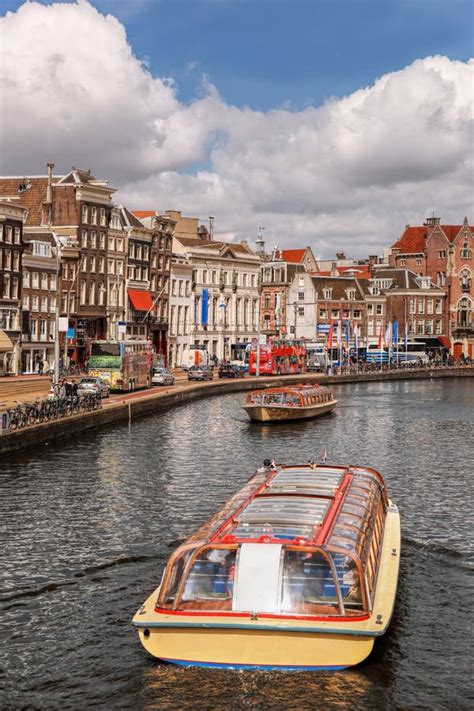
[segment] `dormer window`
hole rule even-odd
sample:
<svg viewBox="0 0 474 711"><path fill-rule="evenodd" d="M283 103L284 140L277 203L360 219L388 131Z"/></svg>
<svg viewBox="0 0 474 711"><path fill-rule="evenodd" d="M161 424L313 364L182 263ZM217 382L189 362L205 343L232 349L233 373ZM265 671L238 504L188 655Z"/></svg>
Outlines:
<svg viewBox="0 0 474 711"><path fill-rule="evenodd" d="M323 298L327 300L331 300L332 298L332 288L324 288L323 291Z"/></svg>
<svg viewBox="0 0 474 711"><path fill-rule="evenodd" d="M348 300L355 300L355 298L356 294L355 289L349 288L351 289L347 289L347 296Z"/></svg>
<svg viewBox="0 0 474 711"><path fill-rule="evenodd" d="M372 295L378 295L380 294L380 290L378 286L374 284L369 287L369 291L371 294Z"/></svg>

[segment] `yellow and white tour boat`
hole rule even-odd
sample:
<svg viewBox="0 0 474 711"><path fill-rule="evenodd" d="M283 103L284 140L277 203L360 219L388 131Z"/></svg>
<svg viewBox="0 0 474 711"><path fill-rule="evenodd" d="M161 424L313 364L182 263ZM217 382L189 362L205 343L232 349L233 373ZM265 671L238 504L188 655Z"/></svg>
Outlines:
<svg viewBox="0 0 474 711"><path fill-rule="evenodd" d="M398 510L388 497L382 475L367 467L305 464L277 465L266 459L265 464L223 508L172 554L160 584L132 619L143 645L153 657L176 664L217 667L303 670L340 669L360 663L370 654L376 638L385 632L391 619L396 593L400 553L400 523Z"/></svg>
<svg viewBox="0 0 474 711"><path fill-rule="evenodd" d="M251 420L261 422L279 422L291 420L300 420L311 419L331 412L338 403L329 387L311 384L298 384L291 386L286 386L253 391L246 398L244 408Z"/></svg>

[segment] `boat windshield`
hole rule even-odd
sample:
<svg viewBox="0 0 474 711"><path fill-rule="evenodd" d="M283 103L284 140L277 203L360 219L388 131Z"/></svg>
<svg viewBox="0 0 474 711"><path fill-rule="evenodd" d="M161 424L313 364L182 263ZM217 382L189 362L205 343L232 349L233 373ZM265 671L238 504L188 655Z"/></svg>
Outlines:
<svg viewBox="0 0 474 711"><path fill-rule="evenodd" d="M270 548L281 550L280 563L276 560L275 577L273 583L275 599L275 613L297 615L349 615L360 614L363 609L359 572L355 563L350 556L329 553L321 549L303 549L292 546L274 546L270 544ZM238 601L234 594L234 581L246 582L249 586L256 573L245 569L245 556L240 555L238 546L226 548L208 547L187 551L185 555L176 558L169 574L165 576L158 605L165 608L176 608L180 610L230 611L239 609Z"/></svg>

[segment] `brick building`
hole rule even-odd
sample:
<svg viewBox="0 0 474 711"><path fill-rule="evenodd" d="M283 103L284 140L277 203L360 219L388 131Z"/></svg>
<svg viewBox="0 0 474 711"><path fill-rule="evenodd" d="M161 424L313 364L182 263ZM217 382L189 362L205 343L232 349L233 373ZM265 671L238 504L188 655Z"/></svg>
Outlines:
<svg viewBox="0 0 474 711"><path fill-rule="evenodd" d="M23 228L27 215L26 209L19 201L7 200L0 200L0 374L18 374L20 367L21 339L21 287L23 240Z"/></svg>
<svg viewBox="0 0 474 711"><path fill-rule="evenodd" d="M284 250L275 248L270 259L263 262L261 270L261 299L260 308L262 333L268 336L284 336L288 335L287 326L287 316L290 308L288 299L289 287L297 273L308 272L317 272L318 268L314 256L310 247L300 249Z"/></svg>
<svg viewBox="0 0 474 711"><path fill-rule="evenodd" d="M465 217L462 225L441 225L439 217L431 217L421 226L414 227L407 225L402 235L392 247L390 260L391 266L410 269L422 276L428 276L438 286L446 291L445 307L446 333L453 355L458 358L463 353L467 356L474 357L474 327L472 317L473 310L472 279L474 265L473 258L473 229Z"/></svg>

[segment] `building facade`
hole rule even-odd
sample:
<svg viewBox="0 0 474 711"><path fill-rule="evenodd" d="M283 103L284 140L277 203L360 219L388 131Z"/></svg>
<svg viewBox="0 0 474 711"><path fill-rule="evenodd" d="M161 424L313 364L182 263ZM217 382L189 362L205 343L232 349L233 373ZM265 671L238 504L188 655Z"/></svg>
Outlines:
<svg viewBox="0 0 474 711"><path fill-rule="evenodd" d="M17 374L21 367L21 299L23 239L23 227L27 217L27 211L18 201L0 200L0 374Z"/></svg>
<svg viewBox="0 0 474 711"><path fill-rule="evenodd" d="M462 225L442 225L439 217L431 217L421 226L413 226L407 225L402 235L392 247L390 260L391 266L409 269L416 272L421 276L428 276L437 286L446 291L446 297L444 301L446 328L451 351L456 358L463 354L469 357L474 357L474 338L472 276L474 267L473 254L473 228L465 217Z"/></svg>
<svg viewBox="0 0 474 711"><path fill-rule="evenodd" d="M214 240L205 227L198 225L198 218L182 218L179 212L167 212L176 222L173 251L176 260L183 260L192 267L191 294L188 313L190 321L188 339L189 348L195 345L201 346L213 357L223 360L230 360L233 344L249 343L258 334L259 302L259 281L261 258L245 243L228 243ZM186 317L182 310L181 323L186 323Z"/></svg>

